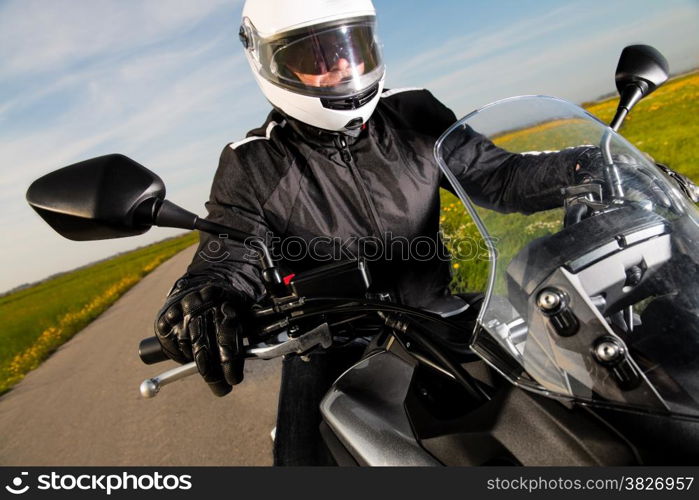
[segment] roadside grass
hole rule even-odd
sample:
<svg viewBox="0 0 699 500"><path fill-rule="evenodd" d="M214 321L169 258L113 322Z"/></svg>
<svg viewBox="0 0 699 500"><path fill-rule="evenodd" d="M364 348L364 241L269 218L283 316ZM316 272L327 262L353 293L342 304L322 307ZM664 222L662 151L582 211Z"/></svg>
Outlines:
<svg viewBox="0 0 699 500"><path fill-rule="evenodd" d="M621 130L622 135L640 150L649 154L656 160L699 182L699 84L699 72L674 78L638 104L628 117ZM452 255L462 255L461 259L454 259L452 263L453 269L452 289L457 292L472 291L484 291L487 283L489 263L485 244L472 219L458 199L447 191L441 190L441 214L440 221L446 244ZM493 229L493 235L497 235L500 262L507 263L525 243L533 239L560 230L563 210L557 209L534 215L510 214L506 217L484 211L478 213L486 218L485 224ZM618 99L613 98L582 106L607 124L615 113ZM514 148L523 140L530 145L537 140L526 130L509 133L500 141L509 141ZM545 126L536 130L542 136L556 131L547 131ZM498 276L496 282L502 286L502 276Z"/></svg>
<svg viewBox="0 0 699 500"><path fill-rule="evenodd" d="M666 164L699 183L699 73L695 72L675 79L668 82L642 101L632 110L621 129L622 135L640 150L648 153L659 162ZM612 99L586 106L588 111L606 123L611 120L616 109L617 99Z"/></svg>
<svg viewBox="0 0 699 500"><path fill-rule="evenodd" d="M62 344L78 332L103 312L123 294L164 261L198 241L198 233L192 232L182 236L168 239L58 276L0 298L0 315L3 319L3 327L0 331L0 394L4 393L36 367Z"/></svg>

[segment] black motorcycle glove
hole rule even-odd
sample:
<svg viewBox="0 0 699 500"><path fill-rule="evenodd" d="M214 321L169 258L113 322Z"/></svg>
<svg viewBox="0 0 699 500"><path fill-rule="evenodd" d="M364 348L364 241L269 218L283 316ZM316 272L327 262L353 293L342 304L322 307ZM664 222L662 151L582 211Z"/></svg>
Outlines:
<svg viewBox="0 0 699 500"><path fill-rule="evenodd" d="M583 151L578 157L575 169L575 182L578 184L585 184L593 182L599 183L603 185L608 181L606 169L606 164L601 151L598 147L591 146ZM637 163L631 156L624 154L614 154L612 157L614 164L620 166L629 165L631 166Z"/></svg>
<svg viewBox="0 0 699 500"><path fill-rule="evenodd" d="M240 314L248 300L239 292L218 284L203 283L196 286L184 286L187 288L175 288L157 317L155 331L163 349L170 358L180 363L195 361L200 373L215 395L222 396L230 392L232 387L243 380L244 359L243 332Z"/></svg>
<svg viewBox="0 0 699 500"><path fill-rule="evenodd" d="M575 184L587 184L593 182L601 183L605 182L605 173L604 169L605 165L600 149L596 147L589 147L581 152L577 159L577 163L575 167Z"/></svg>
<svg viewBox="0 0 699 500"><path fill-rule="evenodd" d="M604 159L600 149L596 147L590 147L582 152L578 158L575 170L575 184L599 183L606 192L608 180L607 177L608 173ZM656 165L662 171L673 180L683 194L690 200L695 203L699 202L699 188L692 180L685 176L676 172L667 166L656 162L649 157ZM626 172L633 172L635 168L639 167L637 162L633 157L623 154L613 155L613 160L615 165L622 168L627 167Z"/></svg>

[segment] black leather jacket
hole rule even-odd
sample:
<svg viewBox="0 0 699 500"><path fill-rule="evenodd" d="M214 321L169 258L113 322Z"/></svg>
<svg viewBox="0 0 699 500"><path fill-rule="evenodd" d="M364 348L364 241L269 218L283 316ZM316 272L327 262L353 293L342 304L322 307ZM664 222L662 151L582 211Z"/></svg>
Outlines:
<svg viewBox="0 0 699 500"><path fill-rule="evenodd" d="M399 301L422 308L447 295L451 267L445 259L439 238L440 187L446 187L432 153L437 138L457 120L454 114L426 90L385 90L373 115L357 137L324 132L287 118L273 110L262 127L249 132L245 140L225 146L207 204L208 218L255 236L282 238L275 245L286 257L283 264L288 271L297 272L329 262L333 258L349 259L360 254L379 258L369 266L378 288L392 290ZM447 162L475 202L501 210L529 213L562 205L561 187L572 183L578 150L524 157L501 150L475 131L465 143L447 145ZM186 286L193 278L225 282L257 301L264 293L256 264L242 244L202 234L199 251L178 287ZM388 239L412 242L419 238L433 242L432 257L424 257L428 245L424 243L418 259L411 255L402 258L403 248L389 255L378 247ZM304 245L314 256L302 254Z"/></svg>

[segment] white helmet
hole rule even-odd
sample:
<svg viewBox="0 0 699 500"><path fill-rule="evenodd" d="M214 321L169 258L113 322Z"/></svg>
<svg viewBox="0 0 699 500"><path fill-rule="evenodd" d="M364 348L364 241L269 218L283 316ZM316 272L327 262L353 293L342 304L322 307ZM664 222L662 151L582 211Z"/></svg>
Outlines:
<svg viewBox="0 0 699 500"><path fill-rule="evenodd" d="M355 129L367 121L376 107L382 91L385 71L379 42L375 32L376 21L375 10L371 0L247 0L243 9L240 38L246 49L246 54L258 84L266 98L277 108L286 114L302 122L325 130L340 131Z"/></svg>

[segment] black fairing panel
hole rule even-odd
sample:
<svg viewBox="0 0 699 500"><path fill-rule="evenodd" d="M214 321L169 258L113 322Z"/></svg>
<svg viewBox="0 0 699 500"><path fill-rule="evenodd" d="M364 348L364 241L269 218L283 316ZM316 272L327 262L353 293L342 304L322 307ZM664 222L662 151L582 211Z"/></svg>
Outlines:
<svg viewBox="0 0 699 500"><path fill-rule="evenodd" d="M634 450L628 442L594 414L582 408L569 409L557 402L505 384L495 393L491 401L475 409L462 408L461 416L457 407L449 411L435 406L429 399L429 385L435 386L435 382L425 383L425 379L436 375L423 370L413 380L406 402L406 410L422 447L445 465L460 466L491 465L586 466L638 464L638 460ZM450 385L453 392L450 399L446 394L450 388L443 387L436 401L458 401L460 388L440 375Z"/></svg>
<svg viewBox="0 0 699 500"><path fill-rule="evenodd" d="M340 464L419 465L477 466L486 465L568 466L677 465L699 463L699 423L647 415L574 406L568 407L553 399L525 391L507 383L481 361L467 363L463 366L492 392L492 399L482 405L471 400L454 380L429 366L416 363L411 354L395 343L390 353L370 356L342 376L324 402L324 439L335 444L333 454ZM373 385L376 390L367 393L360 389Z"/></svg>
<svg viewBox="0 0 699 500"><path fill-rule="evenodd" d="M621 431L627 439L636 445L642 464L647 465L667 466L676 465L699 465L699 422L669 418L664 416L625 412L603 409L593 409L595 413Z"/></svg>

